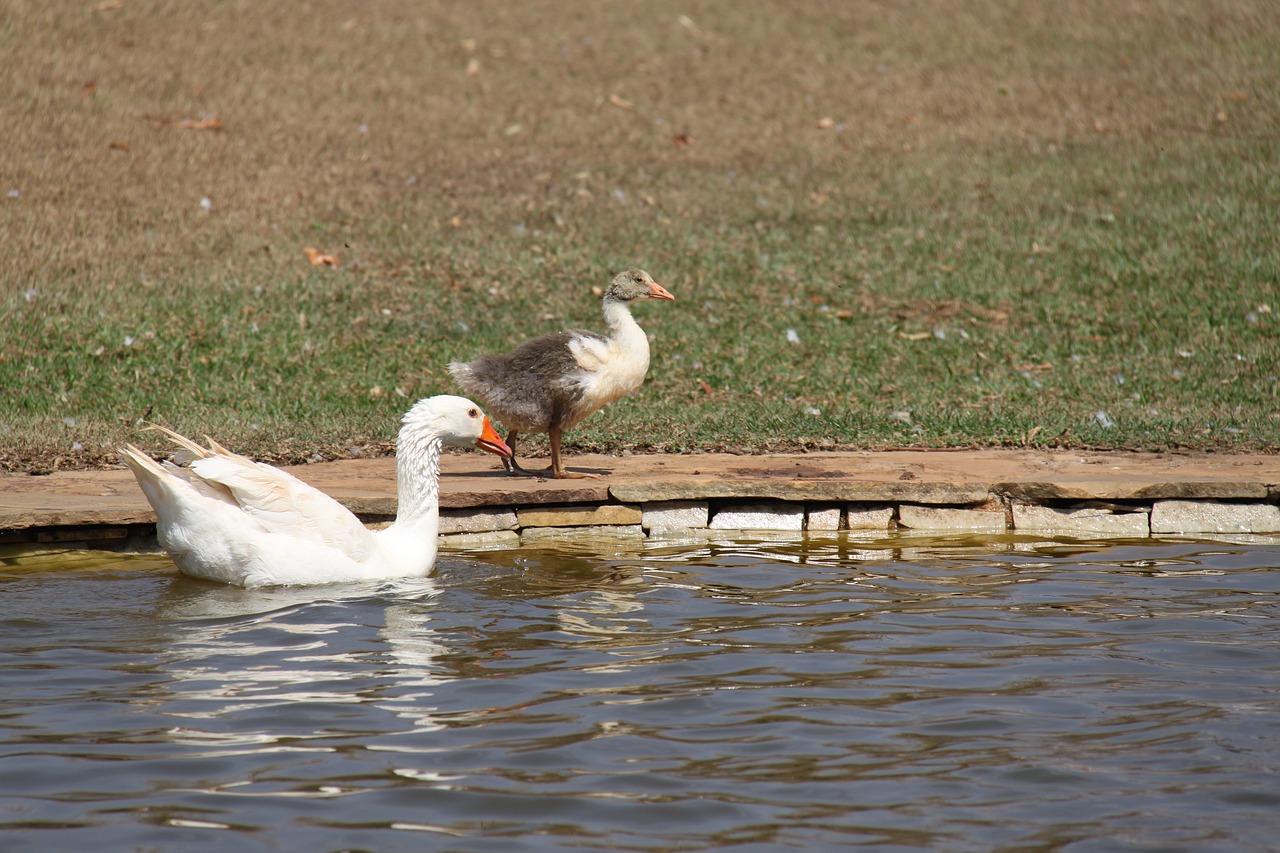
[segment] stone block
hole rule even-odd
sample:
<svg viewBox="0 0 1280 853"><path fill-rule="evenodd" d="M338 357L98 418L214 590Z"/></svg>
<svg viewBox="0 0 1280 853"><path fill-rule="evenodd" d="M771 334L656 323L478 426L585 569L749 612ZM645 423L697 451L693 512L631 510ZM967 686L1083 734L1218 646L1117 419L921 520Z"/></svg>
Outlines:
<svg viewBox="0 0 1280 853"><path fill-rule="evenodd" d="M468 532L443 535L439 537L439 547L443 550L472 550L506 548L514 548L520 544L520 534L512 530L502 530L498 531Z"/></svg>
<svg viewBox="0 0 1280 853"><path fill-rule="evenodd" d="M708 541L715 533L707 528L665 528L655 527L647 530L650 541L674 544L680 542L689 542L702 543Z"/></svg>
<svg viewBox="0 0 1280 853"><path fill-rule="evenodd" d="M852 531L863 530L874 530L883 531L888 529L893 518L893 506L880 505L854 504L849 506L847 512L847 529Z"/></svg>
<svg viewBox="0 0 1280 853"><path fill-rule="evenodd" d="M1151 516L1151 533L1269 533L1280 532L1280 505L1258 503L1226 503L1207 501L1162 500L1154 503Z"/></svg>
<svg viewBox="0 0 1280 853"><path fill-rule="evenodd" d="M981 484L892 480L888 482L834 479L795 480L766 477L707 476L694 479L660 480L618 483L609 487L609 493L616 501L642 503L674 500L741 499L772 499L791 502L887 502L910 501L922 504L980 504L989 498L988 486Z"/></svg>
<svg viewBox="0 0 1280 853"><path fill-rule="evenodd" d="M958 531L982 533L1004 533L1007 529L1006 519L1003 510L944 508L903 504L899 509L899 521L902 526L915 530L950 531Z"/></svg>
<svg viewBox="0 0 1280 853"><path fill-rule="evenodd" d="M1150 532L1149 514L1145 511L1117 513L1106 509L1096 508L1060 508L1038 505L1013 504L1014 529L1036 532L1077 533L1095 535L1147 537Z"/></svg>
<svg viewBox="0 0 1280 853"><path fill-rule="evenodd" d="M582 543L594 541L642 541L646 538L639 524L633 525L615 525L572 527L531 527L521 530L519 540L521 545L551 544L558 542L575 542Z"/></svg>
<svg viewBox="0 0 1280 853"><path fill-rule="evenodd" d="M516 512L509 510L480 509L476 510L441 510L440 515L440 534L473 533L508 530L514 530L517 526Z"/></svg>
<svg viewBox="0 0 1280 853"><path fill-rule="evenodd" d="M725 529L707 529L708 541L737 543L746 542L782 542L794 544L806 535L802 530L791 530L748 528L727 528Z"/></svg>
<svg viewBox="0 0 1280 853"><path fill-rule="evenodd" d="M807 517L806 530L813 532L834 532L841 528L845 508L841 506L814 506L807 509Z"/></svg>
<svg viewBox="0 0 1280 853"><path fill-rule="evenodd" d="M646 530L664 529L673 530L685 528L694 529L707 528L709 519L709 508L706 501L664 501L644 504L642 508L642 527Z"/></svg>
<svg viewBox="0 0 1280 853"><path fill-rule="evenodd" d="M639 507L626 505L606 504L597 506L572 506L519 509L517 515L520 528L548 527L576 527L622 525L639 525L642 520L642 513Z"/></svg>
<svg viewBox="0 0 1280 853"><path fill-rule="evenodd" d="M710 523L711 529L724 530L769 530L802 531L804 522L805 510L803 504L776 502L761 502L724 508L715 514Z"/></svg>

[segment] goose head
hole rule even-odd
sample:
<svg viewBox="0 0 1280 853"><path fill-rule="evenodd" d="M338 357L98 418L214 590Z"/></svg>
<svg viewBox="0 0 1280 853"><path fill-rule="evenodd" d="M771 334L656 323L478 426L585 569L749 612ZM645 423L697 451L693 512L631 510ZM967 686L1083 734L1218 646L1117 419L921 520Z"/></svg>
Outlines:
<svg viewBox="0 0 1280 853"><path fill-rule="evenodd" d="M460 447L474 447L509 458L513 452L498 435L488 417L474 402L462 397L450 395L440 395L420 400L403 417L402 435L409 433L422 436L435 436L442 444Z"/></svg>
<svg viewBox="0 0 1280 853"><path fill-rule="evenodd" d="M605 301L629 303L639 299L649 298L674 301L675 297L651 278L646 271L636 268L630 268L615 276L606 290L603 297Z"/></svg>

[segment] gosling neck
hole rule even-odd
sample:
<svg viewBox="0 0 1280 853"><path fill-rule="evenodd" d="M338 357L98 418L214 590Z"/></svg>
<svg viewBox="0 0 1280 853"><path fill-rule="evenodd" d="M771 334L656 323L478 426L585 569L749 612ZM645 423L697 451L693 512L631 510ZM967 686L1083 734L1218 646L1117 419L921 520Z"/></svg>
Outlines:
<svg viewBox="0 0 1280 853"><path fill-rule="evenodd" d="M641 329L631 313L631 304L625 301L612 299L605 299L603 306L603 314L609 329L616 336L620 333Z"/></svg>

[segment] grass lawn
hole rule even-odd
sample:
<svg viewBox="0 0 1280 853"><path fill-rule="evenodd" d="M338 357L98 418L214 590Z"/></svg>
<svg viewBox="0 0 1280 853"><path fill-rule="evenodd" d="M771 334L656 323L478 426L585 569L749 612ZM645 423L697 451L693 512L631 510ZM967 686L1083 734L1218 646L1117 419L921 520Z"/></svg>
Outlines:
<svg viewBox="0 0 1280 853"><path fill-rule="evenodd" d="M0 277L0 469L28 471L109 463L145 418L262 458L287 462L390 450L400 415L418 396L455 391L444 365L566 326L602 327L597 291L623 266L643 266L679 300L636 309L654 344L648 383L568 435L569 452L988 446L1280 450L1280 14L1271 0L1042 3L1037 0L582 2L459 3L431 0L176 3L142 0L17 2L0 19L6 85L0 92L0 234L8 256ZM338 266L312 266L306 248L336 257Z"/></svg>

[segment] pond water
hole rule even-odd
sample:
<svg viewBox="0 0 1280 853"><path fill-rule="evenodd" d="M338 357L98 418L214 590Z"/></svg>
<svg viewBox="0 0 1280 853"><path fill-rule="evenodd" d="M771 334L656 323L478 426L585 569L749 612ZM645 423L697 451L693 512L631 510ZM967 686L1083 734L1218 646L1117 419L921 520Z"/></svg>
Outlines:
<svg viewBox="0 0 1280 853"><path fill-rule="evenodd" d="M1280 544L1209 542L1116 543L975 541L965 545L831 539L798 546L763 542L500 551L443 558L435 579L396 584L246 591L184 579L161 557L81 554L0 564L0 845L6 851L452 851L945 850L950 851L1275 850L1280 822Z"/></svg>

